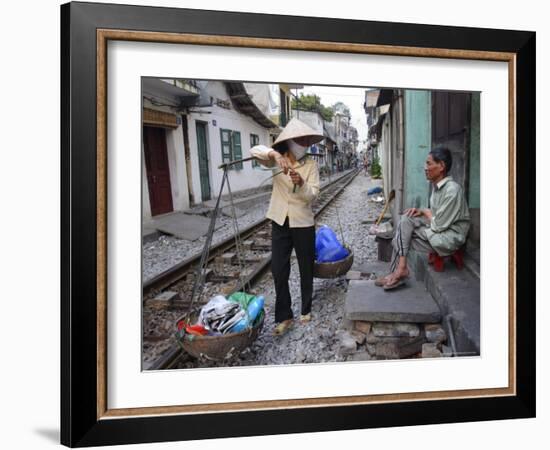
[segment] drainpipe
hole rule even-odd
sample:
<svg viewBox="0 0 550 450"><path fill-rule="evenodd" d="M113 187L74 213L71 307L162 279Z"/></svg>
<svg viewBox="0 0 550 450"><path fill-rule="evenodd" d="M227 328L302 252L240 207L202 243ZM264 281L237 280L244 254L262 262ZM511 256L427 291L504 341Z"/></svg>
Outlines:
<svg viewBox="0 0 550 450"><path fill-rule="evenodd" d="M189 142L187 114L181 114L182 124L182 130L184 142L184 148L187 179L189 200L190 206L195 204L195 198L193 190L192 176L191 157L190 144Z"/></svg>
<svg viewBox="0 0 550 450"><path fill-rule="evenodd" d="M451 315L446 315L445 320L447 327L449 335L449 338L451 346L452 352L452 356L456 356L457 354L457 349L456 344L453 327L452 324L452 320Z"/></svg>
<svg viewBox="0 0 550 450"><path fill-rule="evenodd" d="M400 136L399 143L401 147L400 149L401 175L400 185L398 190L400 191L400 199L399 203L397 207L399 211L403 211L404 195L405 173L405 141L406 137L405 132L405 114L404 116L405 100L403 95L403 91L399 90L398 98L399 106L399 112L398 116L400 124L399 125L399 130Z"/></svg>

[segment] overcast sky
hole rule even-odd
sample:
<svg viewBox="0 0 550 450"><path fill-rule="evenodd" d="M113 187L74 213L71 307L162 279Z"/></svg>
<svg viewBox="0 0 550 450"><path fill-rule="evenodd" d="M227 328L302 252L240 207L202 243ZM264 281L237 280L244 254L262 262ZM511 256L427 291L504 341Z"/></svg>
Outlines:
<svg viewBox="0 0 550 450"><path fill-rule="evenodd" d="M321 99L321 103L326 106L330 106L339 101L343 102L349 107L351 115L351 123L358 131L359 138L360 142L359 149L363 148L361 141L367 138L367 134L368 130L366 122L366 116L363 108L363 104L365 99L365 88L354 88L325 86L306 86L298 91L298 96L300 93L307 94L317 94ZM295 93L295 89L291 92Z"/></svg>

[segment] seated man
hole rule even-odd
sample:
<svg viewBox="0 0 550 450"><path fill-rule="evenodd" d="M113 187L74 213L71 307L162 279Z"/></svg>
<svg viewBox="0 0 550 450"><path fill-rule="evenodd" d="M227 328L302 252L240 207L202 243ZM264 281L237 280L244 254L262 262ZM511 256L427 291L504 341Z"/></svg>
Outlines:
<svg viewBox="0 0 550 450"><path fill-rule="evenodd" d="M433 190L430 200L431 208L427 209L410 208L404 211L397 226L393 240L393 255L389 274L376 280L375 284L382 287L386 290L390 290L404 284L409 275L407 264L407 254L411 248L423 252L435 252L441 256L451 255L465 243L470 225L470 218L468 206L461 186L448 175L452 165L452 157L450 151L445 148L435 148L428 155L425 166L425 176L433 185Z"/></svg>

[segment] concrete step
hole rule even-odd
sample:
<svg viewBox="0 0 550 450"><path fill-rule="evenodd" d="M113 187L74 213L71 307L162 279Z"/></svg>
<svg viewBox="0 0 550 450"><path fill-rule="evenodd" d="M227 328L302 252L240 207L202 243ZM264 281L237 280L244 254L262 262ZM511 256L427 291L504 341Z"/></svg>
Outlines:
<svg viewBox="0 0 550 450"><path fill-rule="evenodd" d="M439 323L441 319L440 309L422 284L417 282L411 277L406 285L387 292L382 288L375 285L373 280L351 280L348 286L345 305L345 318L349 320L359 320L369 322L397 322L420 323Z"/></svg>
<svg viewBox="0 0 550 450"><path fill-rule="evenodd" d="M464 264L467 269L475 276L479 279L480 277L480 250L479 246L467 245L464 260Z"/></svg>
<svg viewBox="0 0 550 450"><path fill-rule="evenodd" d="M425 272L424 282L427 289L438 304L444 316L450 315L452 318L453 330L459 352L466 352L479 354L480 350L480 278L467 270L457 270L453 265L449 265L444 272L435 272L430 266Z"/></svg>
<svg viewBox="0 0 550 450"><path fill-rule="evenodd" d="M472 354L479 354L480 350L480 290L479 263L470 254L466 254L464 269L458 270L453 262L445 262L444 272L435 272L432 266L428 264L428 256L412 251L409 260L419 282L423 283L428 291L439 306L444 317L450 315L452 319L453 331L459 353ZM451 330L446 329L447 333Z"/></svg>

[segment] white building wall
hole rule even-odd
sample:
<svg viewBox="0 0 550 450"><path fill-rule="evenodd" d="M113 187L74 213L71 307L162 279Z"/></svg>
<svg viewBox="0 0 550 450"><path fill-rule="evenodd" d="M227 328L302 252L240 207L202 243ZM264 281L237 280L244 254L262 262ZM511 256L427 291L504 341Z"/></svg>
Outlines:
<svg viewBox="0 0 550 450"><path fill-rule="evenodd" d="M323 135L323 122L322 118L318 113L309 111L292 110L292 117L296 118L309 126L313 129Z"/></svg>
<svg viewBox="0 0 550 450"><path fill-rule="evenodd" d="M250 133L258 135L260 144L270 145L269 130L256 123L253 119L238 112L231 105L231 109L226 109L216 105L216 99L231 101L223 83L214 81L205 83L202 88L206 90L209 96L213 97L214 105L210 107L192 108L195 112L190 113L188 122L189 140L191 151L191 160L193 172L193 189L198 203L201 194L196 125L197 121L205 122L207 126L207 140L209 160L209 173L212 199L217 197L221 184L223 172L217 167L222 164L221 129L227 129L241 133L242 158L250 157ZM252 161L243 162L243 168L239 170L233 169L228 173L232 191L236 192L241 190L257 188L271 175L270 171L263 170L261 166L257 168L252 168ZM227 188L224 188L224 193L227 193Z"/></svg>
<svg viewBox="0 0 550 450"><path fill-rule="evenodd" d="M186 164L185 157L184 142L181 124L177 129L166 129L166 140L168 155L172 193L173 207L175 211L180 211L189 209L190 205L189 200L189 194L187 184Z"/></svg>

